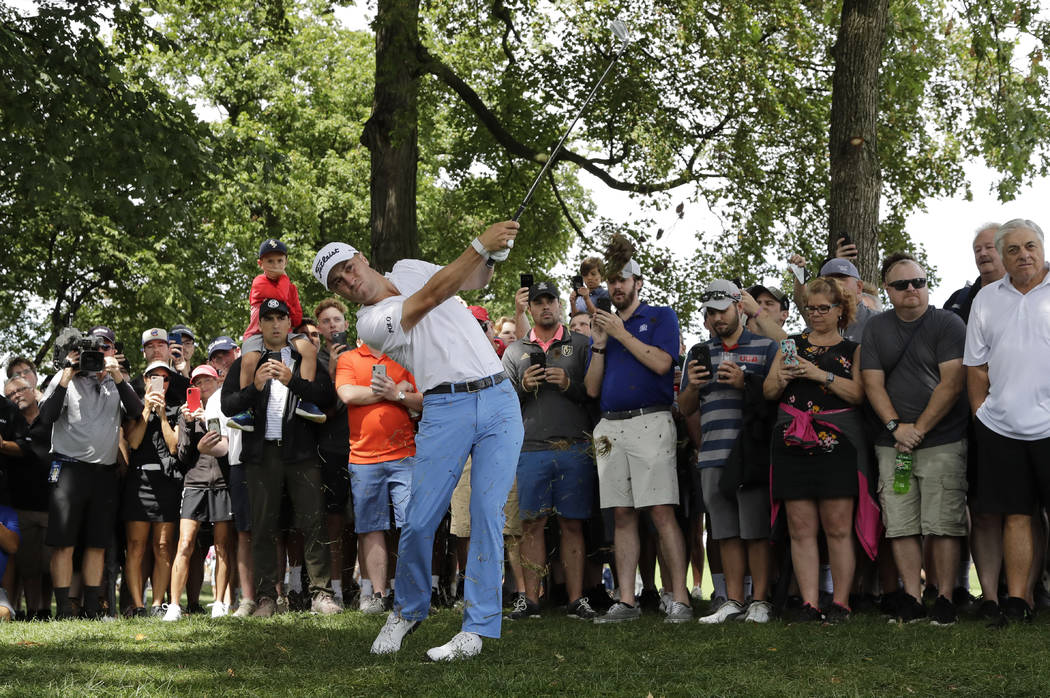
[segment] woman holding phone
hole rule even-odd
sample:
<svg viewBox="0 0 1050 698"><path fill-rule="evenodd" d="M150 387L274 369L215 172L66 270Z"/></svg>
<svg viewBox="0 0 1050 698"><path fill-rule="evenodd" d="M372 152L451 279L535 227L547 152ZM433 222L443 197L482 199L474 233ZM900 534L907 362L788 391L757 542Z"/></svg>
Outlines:
<svg viewBox="0 0 1050 698"><path fill-rule="evenodd" d="M806 283L804 314L811 330L783 340L763 385L765 398L781 400L771 446L771 485L774 515L782 502L786 511L793 563L804 605L801 619L834 623L849 619L849 598L855 566L853 529L855 525L863 548L873 558L877 547L871 529L878 526L878 510L870 493L870 460L858 407L864 396L860 372L860 345L844 338L841 333L853 320L856 302L847 289L834 278L819 278ZM824 528L834 588L834 602L820 610L818 598L819 556L817 538L819 529Z"/></svg>
<svg viewBox="0 0 1050 698"><path fill-rule="evenodd" d="M182 485L182 471L176 457L176 437L174 425L178 416L178 406L168 407L167 392L173 373L165 361L153 361L144 372L145 395L142 419L125 424L125 433L129 446L129 469L124 481L122 504L123 519L126 523L127 545L125 576L133 602L126 612L127 616L146 616L144 601L143 561L147 543L152 541L153 561L151 580L153 595L149 616L161 616L164 612L164 592L168 587L173 556Z"/></svg>
<svg viewBox="0 0 1050 698"><path fill-rule="evenodd" d="M221 385L217 372L208 364L196 367L191 375L191 386L200 392L196 405L188 404L181 408L176 430L178 459L189 468L185 474L180 516L178 547L171 578L171 599L163 620L176 621L183 616L179 601L186 586L197 535L202 524L212 523L217 562L214 589L215 602L212 607L212 617L224 617L228 609L223 601L229 583L233 546L235 542L232 501L229 492L228 439L220 434L217 419L209 425L205 420L205 407Z"/></svg>

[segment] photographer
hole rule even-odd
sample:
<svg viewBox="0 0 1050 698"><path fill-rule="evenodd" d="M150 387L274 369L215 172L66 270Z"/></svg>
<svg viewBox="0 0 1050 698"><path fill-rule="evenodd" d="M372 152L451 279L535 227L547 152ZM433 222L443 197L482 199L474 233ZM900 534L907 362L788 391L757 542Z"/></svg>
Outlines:
<svg viewBox="0 0 1050 698"><path fill-rule="evenodd" d="M170 367L174 368L169 386L170 399L169 404L173 406L181 406L185 401L185 391L190 385L188 374L184 375L176 366L178 360L174 355L177 350L181 358L181 345L175 342L169 342L168 336L165 330L161 328L151 328L142 333L142 350L145 363L149 365L159 361L165 363ZM144 397L146 390L143 376L138 376L132 382L132 386L139 397Z"/></svg>
<svg viewBox="0 0 1050 698"><path fill-rule="evenodd" d="M48 474L51 483L47 544L53 547L51 570L57 606L57 619L68 619L73 616L69 596L74 548L80 540L85 547L83 558L84 607L87 618L101 617L99 597L105 550L112 537L117 509L117 460L120 428L123 414L137 420L144 406L121 373L115 355L115 335L108 327L96 326L84 337L75 342L59 342L60 351L66 351L67 360L58 380L50 383L38 416L42 423L52 425L52 463ZM94 368L101 353L102 371L80 371L82 349L85 367Z"/></svg>

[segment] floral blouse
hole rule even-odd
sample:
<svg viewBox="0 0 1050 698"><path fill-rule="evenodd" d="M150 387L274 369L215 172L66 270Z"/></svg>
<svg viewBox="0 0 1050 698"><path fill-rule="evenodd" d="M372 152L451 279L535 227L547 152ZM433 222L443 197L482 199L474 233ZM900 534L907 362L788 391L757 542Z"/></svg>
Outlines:
<svg viewBox="0 0 1050 698"><path fill-rule="evenodd" d="M826 384L803 378L795 378L788 383L781 397L781 401L799 410L812 413L816 416L821 412L833 410L854 409L853 405L832 393ZM846 339L833 346L818 346L810 343L808 333L791 336L795 340L798 355L808 360L824 371L830 372L839 377L852 379L853 357L859 344ZM820 446L816 451L831 452L839 441L837 431L817 421L814 426Z"/></svg>

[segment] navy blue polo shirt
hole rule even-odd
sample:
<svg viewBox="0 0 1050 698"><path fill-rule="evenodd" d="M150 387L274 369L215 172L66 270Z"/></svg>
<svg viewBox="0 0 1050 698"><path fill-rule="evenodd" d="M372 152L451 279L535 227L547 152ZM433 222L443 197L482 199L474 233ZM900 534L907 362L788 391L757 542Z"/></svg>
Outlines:
<svg viewBox="0 0 1050 698"><path fill-rule="evenodd" d="M609 337L606 345L605 366L601 388L600 407L602 412L631 410L652 406L665 405L670 406L674 400L674 366L663 375L659 375L647 368L637 359L617 340ZM624 324L627 331L643 343L665 351L673 359L679 355L680 339L677 315L669 306L649 306L642 302Z"/></svg>

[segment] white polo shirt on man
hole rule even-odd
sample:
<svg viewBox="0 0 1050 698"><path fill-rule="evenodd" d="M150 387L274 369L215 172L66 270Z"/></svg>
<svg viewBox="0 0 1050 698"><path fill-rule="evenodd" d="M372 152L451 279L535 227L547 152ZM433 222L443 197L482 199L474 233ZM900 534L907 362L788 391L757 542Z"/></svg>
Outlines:
<svg viewBox="0 0 1050 698"><path fill-rule="evenodd" d="M985 287L977 295L973 303L969 319L963 363L967 366L988 365L990 388L988 396L976 413L977 418L992 431L1009 438L1032 441L1050 437L1050 371L1046 371L1047 359L1050 355L1050 272L1040 284L1023 295L1011 283L1008 276Z"/></svg>
<svg viewBox="0 0 1050 698"><path fill-rule="evenodd" d="M403 304L408 297L420 290L441 267L421 260L403 260L396 263L386 277L394 283L401 295L390 297L370 306L362 306L357 313L358 337L371 348L386 354L413 373L420 391L424 392L442 383L457 383L474 380L503 372L503 366L492 344L470 311L455 298L448 299L431 311L406 334L401 325Z"/></svg>

